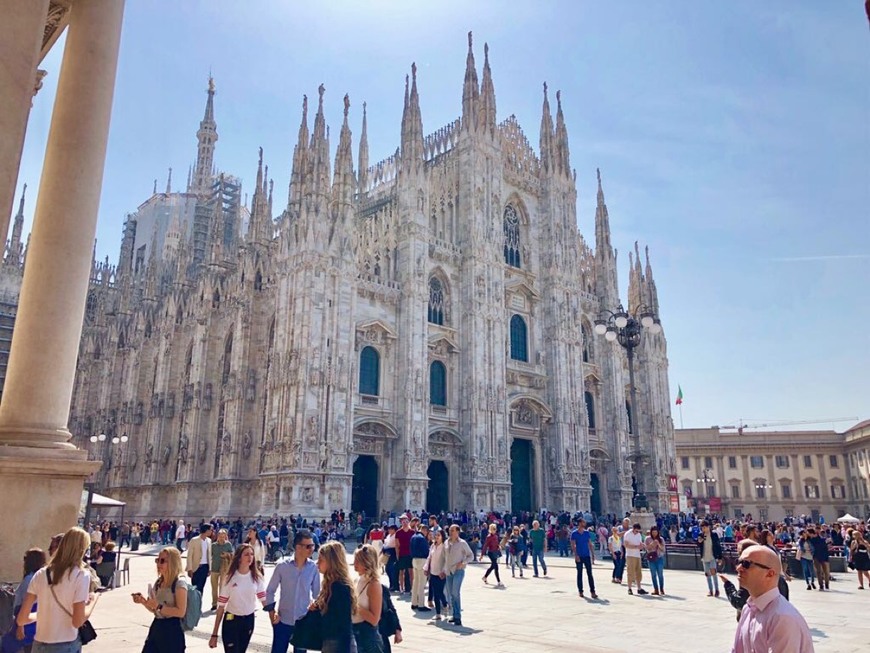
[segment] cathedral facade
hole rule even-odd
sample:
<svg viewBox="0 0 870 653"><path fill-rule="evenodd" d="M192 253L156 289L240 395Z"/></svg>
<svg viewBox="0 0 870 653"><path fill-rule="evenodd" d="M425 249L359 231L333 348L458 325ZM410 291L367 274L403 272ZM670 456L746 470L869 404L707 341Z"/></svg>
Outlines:
<svg viewBox="0 0 870 653"><path fill-rule="evenodd" d="M576 227L576 175L570 165L567 131L558 92L554 119L545 85L539 150L533 150L514 116L497 123L494 87L487 52L479 82L470 37L460 118L429 135L424 135L415 68L406 80L400 146L391 157L369 165L365 105L355 167L347 100L333 162L323 111L325 89L321 85L312 126L304 100L286 206L277 210L261 151L250 208L241 199L241 182L214 167L217 130L212 82L199 131L197 157L184 192L154 193L126 223L118 264L94 262L69 425L76 443L104 462L97 485L128 503L127 514L139 517L297 514L318 516L339 508L360 510L537 509L621 512L630 509L634 491L642 486L653 509L667 509L667 476L675 471L664 334L644 333L634 356L638 406L631 406L626 354L619 344L593 334L594 320L620 305L616 259L599 175L594 251ZM659 310L648 256L643 267L637 249L629 267L628 311Z"/></svg>

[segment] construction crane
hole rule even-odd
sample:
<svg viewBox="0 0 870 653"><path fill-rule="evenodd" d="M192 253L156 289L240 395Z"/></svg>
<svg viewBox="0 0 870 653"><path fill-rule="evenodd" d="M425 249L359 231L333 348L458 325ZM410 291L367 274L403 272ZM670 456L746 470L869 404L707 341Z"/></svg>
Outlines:
<svg viewBox="0 0 870 653"><path fill-rule="evenodd" d="M838 418L826 418L807 420L797 420L791 421L777 420L773 420L765 422L746 422L741 418L738 422L738 426L729 425L721 427L724 429L736 429L739 435L742 435L745 429L765 428L814 424L824 424L840 422L857 422L859 417L840 417Z"/></svg>

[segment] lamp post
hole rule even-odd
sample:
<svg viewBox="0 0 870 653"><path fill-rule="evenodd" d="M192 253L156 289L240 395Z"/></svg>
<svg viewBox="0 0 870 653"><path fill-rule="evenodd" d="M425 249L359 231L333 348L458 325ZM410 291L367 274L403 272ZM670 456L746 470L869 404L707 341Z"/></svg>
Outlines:
<svg viewBox="0 0 870 653"><path fill-rule="evenodd" d="M712 494L709 490L709 484L716 484L716 479L711 476L712 470L705 468L702 473L702 478L696 478L696 482L700 484L703 483L704 490L704 494L708 497Z"/></svg>
<svg viewBox="0 0 870 653"><path fill-rule="evenodd" d="M647 456L640 451L640 422L637 418L637 407L634 371L634 350L640 343L643 329L647 329L651 333L656 334L662 331L660 320L654 311L646 306L639 307L634 315L626 311L620 303L615 312L606 309L602 312L607 316L595 321L594 331L599 335L603 335L608 342L617 341L626 351L628 361L631 405L630 422L632 441L632 450L629 457L634 464L635 490L633 504L636 509L648 508L648 503L644 491L641 467Z"/></svg>
<svg viewBox="0 0 870 653"><path fill-rule="evenodd" d="M129 438L126 433L119 436L115 435L110 438L104 433L96 435L91 435L89 440L92 444L101 443L105 443L103 446L103 458L108 453L110 444L122 444L127 442ZM94 488L97 483L94 481L90 481L86 484L88 491L88 495L86 503L84 518L84 526L87 530L91 514ZM102 476L106 473L105 466L95 473ZM99 485L102 490L104 483L100 481Z"/></svg>

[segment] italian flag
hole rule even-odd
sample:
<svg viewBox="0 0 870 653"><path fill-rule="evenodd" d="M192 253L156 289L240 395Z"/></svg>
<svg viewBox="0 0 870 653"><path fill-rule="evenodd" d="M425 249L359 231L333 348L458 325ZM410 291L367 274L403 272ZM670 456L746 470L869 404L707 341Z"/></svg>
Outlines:
<svg viewBox="0 0 870 653"><path fill-rule="evenodd" d="M678 392L675 403L677 405L681 405L683 402L683 392L680 386L678 384Z"/></svg>

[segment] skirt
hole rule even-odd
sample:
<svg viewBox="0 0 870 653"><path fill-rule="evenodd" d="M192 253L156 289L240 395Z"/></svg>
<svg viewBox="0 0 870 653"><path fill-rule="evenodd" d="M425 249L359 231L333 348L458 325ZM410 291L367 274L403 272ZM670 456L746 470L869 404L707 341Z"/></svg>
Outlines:
<svg viewBox="0 0 870 653"><path fill-rule="evenodd" d="M141 653L180 653L185 651L186 645L180 618L165 618L159 619L155 618L151 625Z"/></svg>

